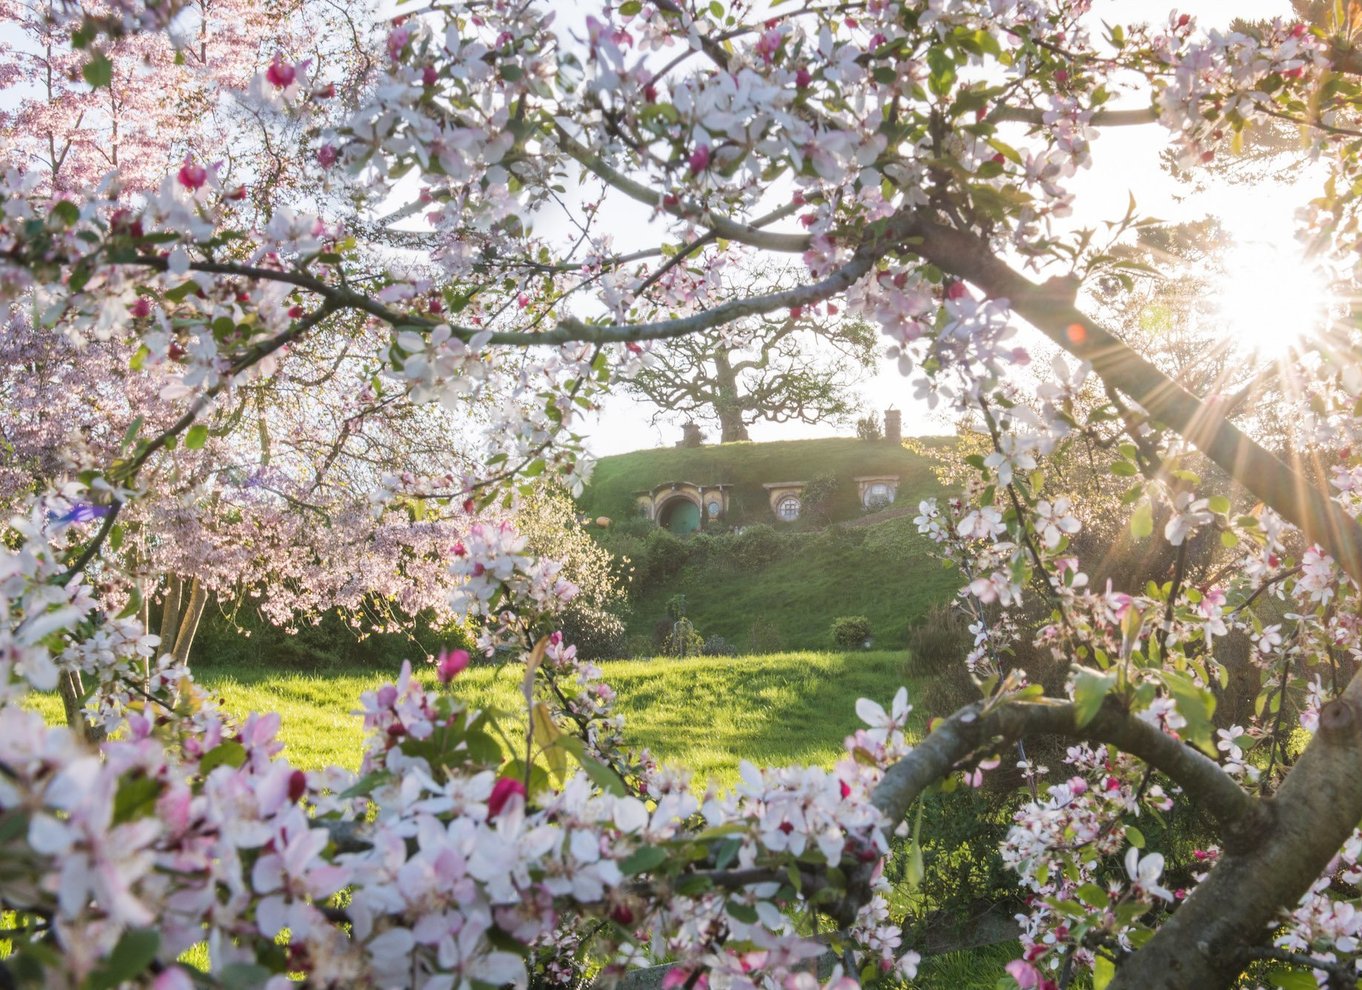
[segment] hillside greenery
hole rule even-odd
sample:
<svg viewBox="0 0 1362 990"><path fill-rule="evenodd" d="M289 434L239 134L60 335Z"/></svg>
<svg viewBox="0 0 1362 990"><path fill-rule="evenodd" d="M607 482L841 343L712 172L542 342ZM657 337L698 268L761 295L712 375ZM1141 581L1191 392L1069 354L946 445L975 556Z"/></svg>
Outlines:
<svg viewBox="0 0 1362 990"><path fill-rule="evenodd" d="M677 595L685 595L687 618L712 650L761 653L791 649L832 649L834 621L844 616L866 616L874 644L886 648L903 647L910 629L934 606L949 599L961 584L955 570L943 568L912 522L920 499L943 492L933 469L940 463L930 455L949 448L954 438L915 439L916 451L885 441L830 439L647 450L603 459L578 505L588 517L608 516L609 526L592 525L589 532L616 557L618 572L630 595L623 639L612 648L617 655L643 656L665 648L672 618L668 606ZM668 480L733 483L729 514L723 524L683 538L632 514L634 492ZM835 478L822 508L791 525L774 520L762 482ZM862 511L856 498L855 475L899 474L900 484L895 504L872 514Z"/></svg>
<svg viewBox="0 0 1362 990"><path fill-rule="evenodd" d="M605 516L616 522L635 516L634 493L671 481L732 485L725 524L730 527L758 523L776 524L763 483L798 481L810 482L821 476L832 476L839 481L825 505L825 519L785 525L797 528L858 518L863 515L853 477L880 474L900 475L898 501L912 504L937 490L928 458L887 440L870 441L851 438L827 438L759 443L743 442L695 447L656 448L602 458L597 462L590 484L579 500L580 511L591 517ZM913 438L928 450L952 446L954 437Z"/></svg>

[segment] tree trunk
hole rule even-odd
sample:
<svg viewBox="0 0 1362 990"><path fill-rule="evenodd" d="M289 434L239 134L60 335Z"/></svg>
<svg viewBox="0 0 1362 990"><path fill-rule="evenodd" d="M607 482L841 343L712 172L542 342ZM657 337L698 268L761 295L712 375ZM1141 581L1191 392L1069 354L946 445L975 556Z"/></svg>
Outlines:
<svg viewBox="0 0 1362 990"><path fill-rule="evenodd" d="M189 593L181 611L173 651L174 660L181 664L187 663L190 652L207 599L207 592L198 578L194 578L191 583Z"/></svg>
<svg viewBox="0 0 1362 990"><path fill-rule="evenodd" d="M207 602L207 592L199 578L192 578L186 587L185 579L172 575L168 580L159 623L160 655L170 654L178 664L187 663L200 621Z"/></svg>
<svg viewBox="0 0 1362 990"><path fill-rule="evenodd" d="M735 374L726 350L720 349L715 352L714 358L716 370L716 387L714 405L721 427L721 443L750 440L743 418L743 409Z"/></svg>

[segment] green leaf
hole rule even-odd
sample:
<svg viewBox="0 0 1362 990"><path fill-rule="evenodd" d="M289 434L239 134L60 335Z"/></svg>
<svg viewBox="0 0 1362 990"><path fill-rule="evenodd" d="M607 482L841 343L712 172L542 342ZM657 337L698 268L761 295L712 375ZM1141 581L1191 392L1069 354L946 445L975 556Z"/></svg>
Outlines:
<svg viewBox="0 0 1362 990"><path fill-rule="evenodd" d="M1129 843L1136 848L1141 849L1145 848L1146 844L1145 838L1140 830L1134 826L1126 826L1126 838Z"/></svg>
<svg viewBox="0 0 1362 990"><path fill-rule="evenodd" d="M268 968L255 963L232 963L223 967L218 974L217 978L224 990L253 990L268 981L273 974Z"/></svg>
<svg viewBox="0 0 1362 990"><path fill-rule="evenodd" d="M114 798L113 817L113 824L123 824L137 817L142 817L142 813L154 805L162 790L162 784L154 778L143 776L124 779L120 784Z"/></svg>
<svg viewBox="0 0 1362 990"><path fill-rule="evenodd" d="M1274 986L1287 990L1316 990L1318 985L1313 976L1302 970L1297 970L1282 968L1276 968L1265 973L1267 981Z"/></svg>
<svg viewBox="0 0 1362 990"><path fill-rule="evenodd" d="M244 764L247 754L244 746L239 742L228 740L215 747L204 755L200 762L200 770L205 775L217 767L222 765L238 768Z"/></svg>
<svg viewBox="0 0 1362 990"><path fill-rule="evenodd" d="M1133 537L1137 539L1144 539L1152 535L1153 527L1152 508L1148 500L1140 503L1132 514L1130 521L1130 529Z"/></svg>
<svg viewBox="0 0 1362 990"><path fill-rule="evenodd" d="M1093 908L1104 909L1108 906L1110 900L1104 887L1094 883L1088 883L1079 887L1075 892L1079 899L1084 903Z"/></svg>
<svg viewBox="0 0 1362 990"><path fill-rule="evenodd" d="M1074 691L1075 717L1076 723L1079 728L1086 726L1097 715L1106 696L1117 683L1117 672L1102 673L1088 668L1080 668L1075 683Z"/></svg>
<svg viewBox="0 0 1362 990"><path fill-rule="evenodd" d="M82 68L82 76L89 85L94 88L110 87L112 77L112 62L101 52L96 52Z"/></svg>
<svg viewBox="0 0 1362 990"><path fill-rule="evenodd" d="M84 984L85 990L110 990L142 973L155 958L160 942L160 933L150 929L134 929L125 932L104 963L87 978Z"/></svg>
<svg viewBox="0 0 1362 990"><path fill-rule="evenodd" d="M1111 472L1116 475L1127 477L1136 475L1139 471L1134 464L1127 460L1119 460L1114 462L1111 468Z"/></svg>
<svg viewBox="0 0 1362 990"><path fill-rule="evenodd" d="M1216 750L1212 741L1212 717L1216 704L1214 695L1209 691L1196 685L1188 675L1173 671L1164 670L1158 672L1173 699L1178 711L1188 722L1182 735L1189 741L1211 755L1216 755Z"/></svg>
<svg viewBox="0 0 1362 990"><path fill-rule="evenodd" d="M185 437L185 448L193 450L202 449L207 441L209 431L206 425L202 424L195 424L190 428Z"/></svg>
<svg viewBox="0 0 1362 990"><path fill-rule="evenodd" d="M534 705L531 715L531 731L533 740L540 749L549 765L550 772L560 785L565 781L567 773L567 764L565 748L558 744L563 734L554 721L547 705L541 702Z"/></svg>
<svg viewBox="0 0 1362 990"><path fill-rule="evenodd" d="M1094 960L1093 971L1093 990L1105 990L1115 976L1115 965L1111 960L1098 954Z"/></svg>
<svg viewBox="0 0 1362 990"><path fill-rule="evenodd" d="M78 207L72 202L65 200L61 200L54 205L51 210L52 217L65 227L73 226L80 220L80 212Z"/></svg>
<svg viewBox="0 0 1362 990"><path fill-rule="evenodd" d="M619 6L618 11L620 15L628 17L638 15L642 10L642 5L641 0L627 0Z"/></svg>
<svg viewBox="0 0 1362 990"><path fill-rule="evenodd" d="M657 846L642 846L623 861L620 865L621 872L626 876L634 876L651 870L662 864L667 858L666 850Z"/></svg>
<svg viewBox="0 0 1362 990"><path fill-rule="evenodd" d="M735 919L746 924L754 924L758 922L758 916L754 906L733 901L727 901L726 910L729 915Z"/></svg>

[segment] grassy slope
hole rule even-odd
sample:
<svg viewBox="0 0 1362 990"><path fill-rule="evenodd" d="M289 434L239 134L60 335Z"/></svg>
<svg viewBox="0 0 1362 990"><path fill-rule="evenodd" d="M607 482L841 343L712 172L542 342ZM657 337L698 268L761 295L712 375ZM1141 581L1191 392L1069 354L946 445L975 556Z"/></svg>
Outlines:
<svg viewBox="0 0 1362 990"><path fill-rule="evenodd" d="M940 491L927 460L894 444L838 438L646 450L602 459L579 505L590 515L626 516L632 513L632 492L676 478L700 483L729 482L735 485L729 522L773 522L762 482L808 479L829 471L844 481L829 517L857 522L853 533L790 533L795 544L779 559L760 567L717 566L711 562L689 566L677 578L640 590L628 619L628 634L646 639L666 612L666 600L678 592L687 595L690 617L704 636L719 634L741 649L771 648L750 636L756 624L776 628L778 648L830 648L830 629L834 617L866 614L880 646L899 647L908 629L931 605L949 597L959 585L954 572L939 568L929 543L915 532L910 506ZM898 504L880 514L863 517L856 499L854 476L881 473L901 475ZM954 438L925 438L928 447L952 444Z"/></svg>
<svg viewBox="0 0 1362 990"><path fill-rule="evenodd" d="M835 474L843 483L829 511L833 520L856 518L859 514L854 476L895 473L901 476L901 498L910 496L914 500L937 490L925 459L895 444L844 438L832 438L762 443L745 442L690 448L657 448L603 458L597 463L590 485L579 501L582 510L592 516L604 515L617 518L633 515L633 492L680 479L700 484L731 484L729 523L774 522L763 483L787 481L808 481L820 474ZM950 444L953 438L923 438L928 445Z"/></svg>
<svg viewBox="0 0 1362 990"><path fill-rule="evenodd" d="M890 649L904 645L908 628L934 604L948 599L961 585L956 572L941 567L928 540L917 533L911 516L903 516L845 534L802 534L795 537L800 544L781 558L760 568L691 566L671 581L645 589L634 601L628 625L630 635L649 636L655 623L666 614L666 600L676 593L686 594L689 616L703 635L720 634L741 649L759 649L751 637L754 625L769 624L779 631L782 647L831 648L830 627L834 618L846 615L866 615L878 644Z"/></svg>
<svg viewBox="0 0 1362 990"><path fill-rule="evenodd" d="M754 657L610 661L601 664L606 679L617 691L630 745L649 747L661 760L690 767L701 782L712 778L725 785L737 780L737 764L742 758L764 765L811 764L830 766L842 753L841 741L859 724L854 712L855 699L866 696L886 704L904 680L904 654L886 651L863 653L791 653ZM362 745L361 720L354 713L360 693L392 679L396 671L360 670L313 675L255 666L203 666L195 672L200 684L219 697L230 714L275 710L282 715L281 732L288 758L307 769L333 763L357 769ZM472 667L455 682L459 695L477 707L520 713L524 703L520 696L520 668ZM35 700L48 720L61 720L60 701L53 695Z"/></svg>

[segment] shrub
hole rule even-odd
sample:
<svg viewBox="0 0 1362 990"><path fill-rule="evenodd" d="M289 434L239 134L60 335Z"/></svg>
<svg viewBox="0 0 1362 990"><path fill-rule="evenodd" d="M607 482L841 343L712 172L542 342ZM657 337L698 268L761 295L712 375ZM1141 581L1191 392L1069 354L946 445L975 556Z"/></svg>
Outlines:
<svg viewBox="0 0 1362 990"><path fill-rule="evenodd" d="M834 645L844 649L857 649L862 647L867 639L871 637L871 627L869 619L865 616L842 616L834 619L831 629Z"/></svg>
<svg viewBox="0 0 1362 990"><path fill-rule="evenodd" d="M879 441L883 436L879 418L874 414L857 418L856 427L857 438L864 441Z"/></svg>
<svg viewBox="0 0 1362 990"><path fill-rule="evenodd" d="M785 640L783 634L771 619L761 616L753 621L748 632L748 652L755 654L782 652L785 648Z"/></svg>
<svg viewBox="0 0 1362 990"><path fill-rule="evenodd" d="M918 693L918 707L932 716L945 716L978 699L980 694L965 665L965 658L974 643L966 619L951 603L934 606L919 624L910 630L908 641L909 656L905 673L923 684Z"/></svg>
<svg viewBox="0 0 1362 990"><path fill-rule="evenodd" d="M644 542L645 583L668 579L678 574L687 561L688 553L685 544L673 534L663 529L654 529Z"/></svg>
<svg viewBox="0 0 1362 990"><path fill-rule="evenodd" d="M826 522L833 504L841 489L841 483L836 475L828 473L820 473L805 486L801 498L801 519L811 523Z"/></svg>
<svg viewBox="0 0 1362 990"><path fill-rule="evenodd" d="M745 568L757 568L766 566L782 556L786 545L783 536L770 525L759 524L748 527L734 538L733 555L736 563Z"/></svg>
<svg viewBox="0 0 1362 990"><path fill-rule="evenodd" d="M720 635L714 634L704 640L703 649L703 654L707 656L733 656L737 654L736 646Z"/></svg>
<svg viewBox="0 0 1362 990"><path fill-rule="evenodd" d="M674 594L667 600L666 607L667 615L673 622L678 621L685 617L687 612L687 602L685 594Z"/></svg>
<svg viewBox="0 0 1362 990"><path fill-rule="evenodd" d="M616 614L604 611L585 612L568 610L560 618L559 625L566 640L576 645L580 655L593 659L609 659L627 655L625 648L625 624Z"/></svg>
<svg viewBox="0 0 1362 990"><path fill-rule="evenodd" d="M703 638L689 619L682 617L675 622L672 627L667 639L664 652L668 655L682 658L703 654L705 642Z"/></svg>

